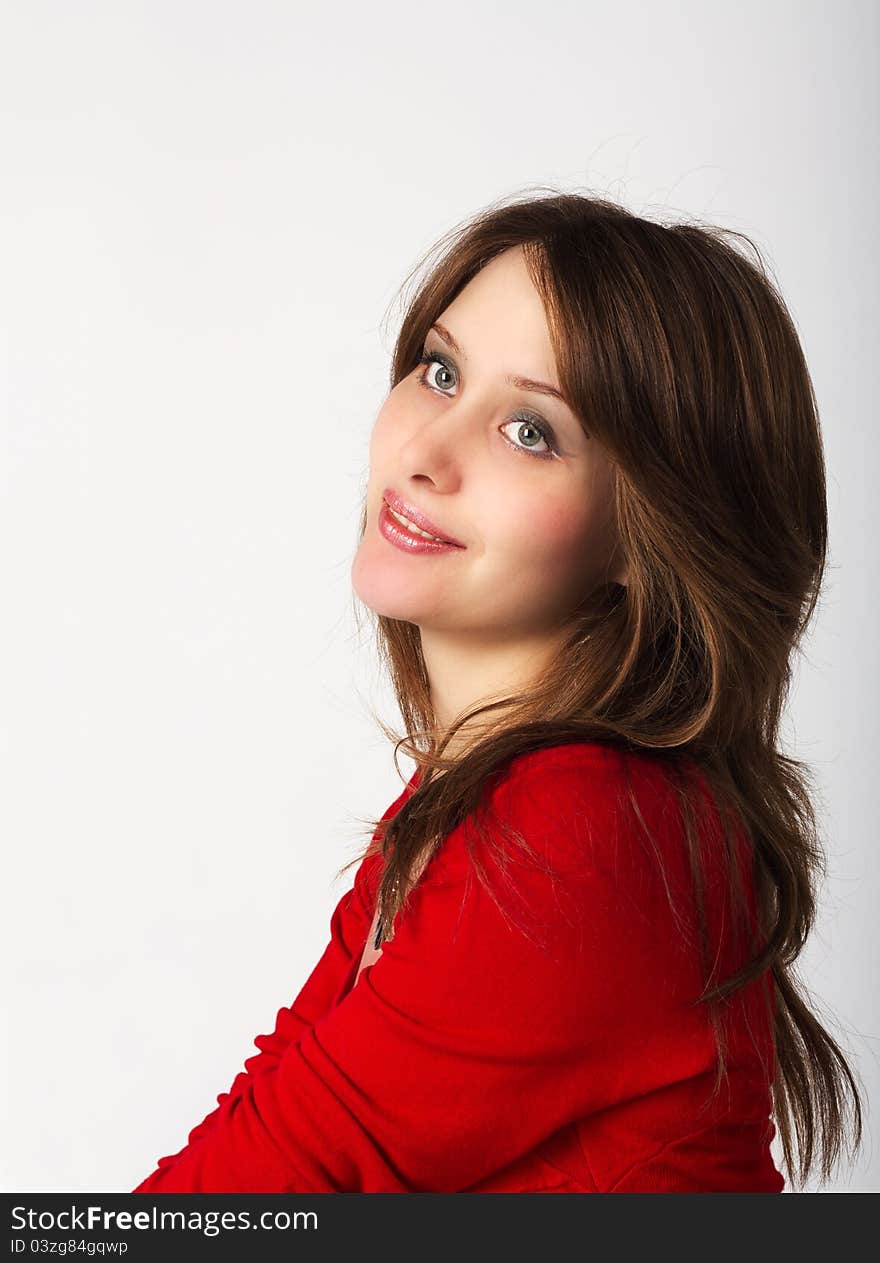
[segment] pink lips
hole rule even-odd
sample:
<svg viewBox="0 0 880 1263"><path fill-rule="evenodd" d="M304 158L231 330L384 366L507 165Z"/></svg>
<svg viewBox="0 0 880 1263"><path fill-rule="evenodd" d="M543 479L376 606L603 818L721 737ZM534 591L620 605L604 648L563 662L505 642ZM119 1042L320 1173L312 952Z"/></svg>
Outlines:
<svg viewBox="0 0 880 1263"><path fill-rule="evenodd" d="M390 487L383 490L383 497L387 504L396 512L402 515L426 532L437 537L446 544L464 548L462 543L446 533L421 511L415 506L405 501ZM422 541L428 543L433 541Z"/></svg>
<svg viewBox="0 0 880 1263"><path fill-rule="evenodd" d="M463 550L463 547L454 542L439 539L432 539L414 532L393 516L390 506L383 500L378 516L377 525L378 532L385 540L396 548L406 553L423 555L428 554L450 553Z"/></svg>

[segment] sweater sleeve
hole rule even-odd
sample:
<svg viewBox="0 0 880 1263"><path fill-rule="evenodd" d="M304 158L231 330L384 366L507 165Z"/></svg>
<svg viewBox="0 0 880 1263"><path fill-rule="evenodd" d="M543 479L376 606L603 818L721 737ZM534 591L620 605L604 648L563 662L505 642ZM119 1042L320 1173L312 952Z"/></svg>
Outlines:
<svg viewBox="0 0 880 1263"><path fill-rule="evenodd" d="M292 1003L278 1010L272 1033L256 1035L253 1042L259 1052L244 1060L244 1070L238 1073L228 1090L217 1095L217 1106L189 1132L186 1146L176 1153L160 1157L156 1169L163 1172L177 1161L188 1149L227 1117L245 1089L259 1075L277 1065L285 1049L330 1010L357 958L361 956L373 916L372 893L368 886L368 874L376 863L374 858L363 860L356 871L353 887L338 900L330 921L330 938L321 957ZM383 820L392 815L408 793L415 776L382 815Z"/></svg>
<svg viewBox="0 0 880 1263"><path fill-rule="evenodd" d="M363 949L372 917L364 902L363 874L367 861L362 861L354 886L339 899L330 920L330 939L321 957L292 1003L278 1010L272 1033L256 1035L253 1042L259 1052L244 1060L244 1070L237 1074L228 1090L217 1095L217 1106L189 1132L186 1146L177 1153L161 1157L156 1168L162 1172L175 1163L195 1143L228 1118L234 1105L256 1077L277 1066L284 1051L329 1010L357 956Z"/></svg>
<svg viewBox="0 0 880 1263"><path fill-rule="evenodd" d="M575 761L521 755L487 796L492 810L483 827L494 834L493 820L518 830L538 856L538 863L510 846L503 874L486 851L478 851L503 910L473 872L464 836L470 820L453 830L424 871L381 954L340 1003L318 1018L316 1004L285 1025L260 1073L250 1074L217 1113L212 1126L138 1185L134 1192L363 1192L462 1191L527 1152L568 1122L650 1088L651 1064L688 1024L692 1064L679 1073L698 1073L712 1065L712 1055L690 1004L699 984L679 955L671 928L650 902L645 852L627 838L618 846L619 773L591 747Z"/></svg>

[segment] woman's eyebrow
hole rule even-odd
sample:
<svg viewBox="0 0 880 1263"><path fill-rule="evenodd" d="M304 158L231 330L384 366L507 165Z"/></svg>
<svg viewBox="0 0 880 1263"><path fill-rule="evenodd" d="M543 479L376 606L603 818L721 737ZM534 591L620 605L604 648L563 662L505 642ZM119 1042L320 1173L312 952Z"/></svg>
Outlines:
<svg viewBox="0 0 880 1263"><path fill-rule="evenodd" d="M508 383L526 391L555 397L569 407L568 401L560 390L546 383L529 378L508 374L505 379ZM449 330L438 322L431 324L431 329L436 331L462 358L467 358L465 354Z"/></svg>

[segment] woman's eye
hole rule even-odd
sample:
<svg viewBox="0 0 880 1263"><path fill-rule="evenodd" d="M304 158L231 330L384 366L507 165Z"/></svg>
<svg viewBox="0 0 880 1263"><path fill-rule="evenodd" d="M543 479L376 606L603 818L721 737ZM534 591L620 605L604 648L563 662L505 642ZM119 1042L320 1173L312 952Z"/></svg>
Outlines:
<svg viewBox="0 0 880 1263"><path fill-rule="evenodd" d="M555 454L555 450L549 437L542 427L532 420L525 418L514 418L504 424L501 428L503 430L509 426L515 426L520 427L515 432L517 439L524 443L524 447L514 444L516 450L534 452L535 455L547 457ZM535 442L543 442L546 449L542 451L535 448Z"/></svg>
<svg viewBox="0 0 880 1263"><path fill-rule="evenodd" d="M419 381L430 389L439 389L445 392L448 388L449 383L435 379L434 383L428 383L428 376L432 366L436 366L449 376L454 376L454 368L443 358L426 352L421 355L419 363L426 366L420 377Z"/></svg>

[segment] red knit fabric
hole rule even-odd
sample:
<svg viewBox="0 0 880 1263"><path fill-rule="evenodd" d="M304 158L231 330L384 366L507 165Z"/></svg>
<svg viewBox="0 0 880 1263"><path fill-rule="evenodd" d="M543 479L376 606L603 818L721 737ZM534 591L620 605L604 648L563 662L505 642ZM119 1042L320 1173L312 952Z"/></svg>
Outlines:
<svg viewBox="0 0 880 1263"><path fill-rule="evenodd" d="M164 1157L133 1192L780 1192L786 1183L771 1158L772 1025L764 1003L769 973L728 1003L728 1080L711 1102L716 1052L706 1011L692 1003L702 990L694 900L688 873L684 831L667 772L644 754L627 758L633 790L653 842L643 837L627 805L623 757L597 743L582 742L519 755L488 789L487 829L510 824L557 874L545 872L498 832L510 858L505 871L481 851L500 908L473 872L465 839L471 820L453 830L427 866L379 959L355 977L371 921L382 858L364 860L331 917L329 945L292 1005L279 1010L274 1033L255 1037L258 1050L178 1153ZM703 828L709 865L706 905L722 978L742 961L723 927L719 824ZM664 890L664 873L684 919L674 919ZM418 783L418 772L384 814L391 815Z"/></svg>

